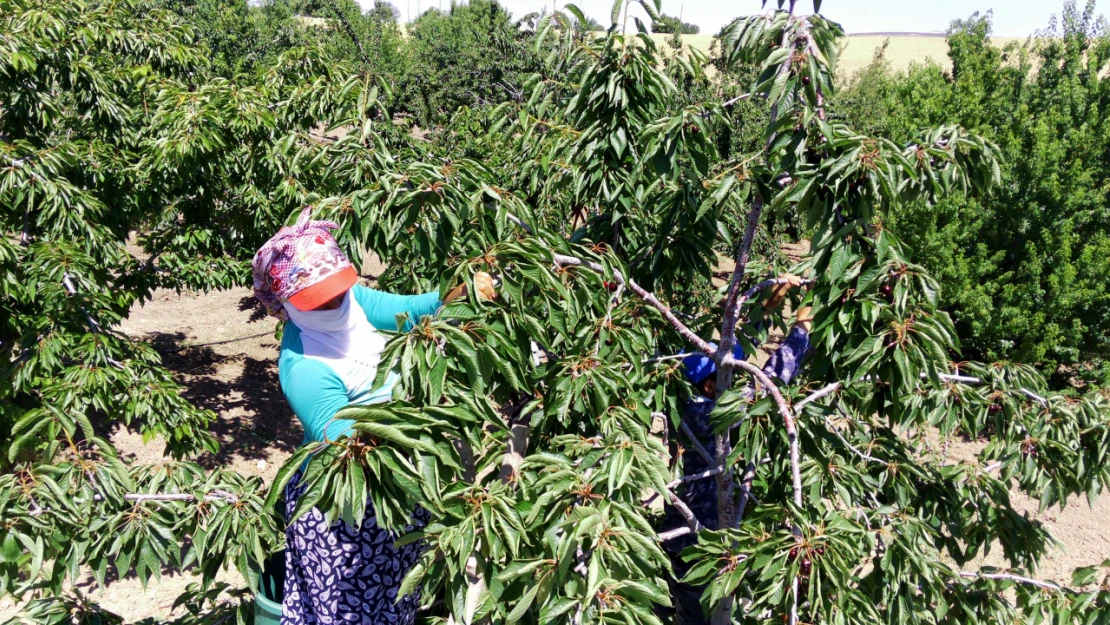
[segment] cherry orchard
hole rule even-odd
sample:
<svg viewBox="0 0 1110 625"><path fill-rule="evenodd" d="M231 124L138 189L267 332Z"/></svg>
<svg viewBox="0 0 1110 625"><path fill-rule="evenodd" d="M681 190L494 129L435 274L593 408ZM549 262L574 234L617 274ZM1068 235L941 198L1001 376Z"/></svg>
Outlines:
<svg viewBox="0 0 1110 625"><path fill-rule="evenodd" d="M757 79L744 94L678 88L708 83L708 58L660 50L646 32L660 5L618 0L609 32L585 38L571 24L584 18L572 4L538 24L535 46L548 57L544 69L492 113L488 135L512 160L430 159L427 149L392 134L372 77L338 80L344 68L323 67L310 49L288 55L267 85L246 89L221 81L197 86L166 75L144 126L146 180L178 205L182 220L160 214L146 241L165 250L135 274L153 281L159 261L190 268L189 278L212 288L218 261L190 262L203 252L231 267L247 258L256 238L307 202L342 225L337 234L350 251L369 247L389 263L382 287L402 292L450 286L486 270L502 277L496 302L462 301L392 338L383 357L400 363L404 393L389 404L343 410L358 434L298 450L269 487L225 472L207 474L189 462L128 468L76 413L63 412L35 435L57 442L41 449L22 419L11 471L0 478L5 591L36 598L22 619L55 623L58 614L99 615L97 607L63 591L82 563L157 576L161 563L192 565L201 573L192 619L221 618L210 591L219 568L231 564L252 577L281 538L268 512L295 471L307 461L300 514L313 504L332 519L360 525L370 502L379 523L399 530L419 504L433 516L425 530L399 539L424 541L428 550L403 583L405 592L420 590L426 619L459 623L659 623L674 572L662 545L694 533L685 581L705 587L701 605L716 623L1011 622L1018 618L1105 622L1106 568L1079 569L1071 587L1036 579L1035 567L1054 542L1044 527L1013 510L1008 493L1015 486L1053 507L1083 493L1093 499L1107 482L1110 406L1101 391L1082 397L1052 394L1034 368L1006 363L958 363L958 341L937 300L937 286L884 224L884 213L901 202L989 191L999 178L994 145L956 127L928 128L898 144L857 134L826 112L841 27L787 2L726 27L713 62L725 70L750 69ZM755 325L752 313L768 297L777 271L752 251L770 215L802 215L811 235L810 252L793 271L808 282L791 303L814 309L810 356L788 386L731 350L737 341L747 349L790 318ZM675 353L706 353L718 366L713 445L700 447L683 433L682 406L692 393ZM734 161L720 160L711 133L742 98L768 109L761 150ZM715 484L719 531L704 530L680 493L698 479ZM107 305L85 297L86 315L70 314L66 332L93 338L108 333ZM988 440L975 462L956 462L946 451L958 435ZM5 221L15 233L32 207L5 186ZM74 298L106 288L108 277L75 268ZM737 268L719 292L710 282L719 249L727 249ZM657 499L674 507L690 527L660 534ZM307 134L308 120L359 129L334 141ZM976 569L968 564L990 549L1001 549L1009 569ZM711 469L687 477L683 457L703 453ZM45 242L61 233L36 220L27 237ZM95 344L88 353L134 367L134 362ZM64 275L43 270L40 281L65 287ZM201 183L220 192L213 198L187 193ZM234 240L211 238L230 222ZM30 71L5 56L5 72ZM24 389L21 401L49 403ZM36 342L14 342L35 356ZM671 455L671 440L689 452Z"/></svg>

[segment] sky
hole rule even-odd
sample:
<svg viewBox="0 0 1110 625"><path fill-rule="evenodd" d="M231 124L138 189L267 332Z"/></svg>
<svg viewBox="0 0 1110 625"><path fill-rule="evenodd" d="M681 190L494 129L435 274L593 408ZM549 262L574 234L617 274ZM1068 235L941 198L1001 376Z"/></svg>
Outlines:
<svg viewBox="0 0 1110 625"><path fill-rule="evenodd" d="M1051 15L1060 13L1065 0L824 0L822 11L827 17L841 23L848 34L875 32L944 32L952 19L969 17L972 13L994 10L994 35L1006 37L1025 37L1047 26ZM712 34L735 17L761 11L760 0L662 0L663 13L681 15L684 21L700 25L702 34ZM545 8L550 12L553 6L560 8L566 4L563 0L500 0L516 18ZM449 7L451 0L391 0L402 12L403 22L431 7ZM575 3L588 15L607 25L613 0L579 0ZM812 0L799 0L799 11L812 11ZM372 5L374 0L358 0L365 5ZM1081 8L1086 0L1078 0Z"/></svg>

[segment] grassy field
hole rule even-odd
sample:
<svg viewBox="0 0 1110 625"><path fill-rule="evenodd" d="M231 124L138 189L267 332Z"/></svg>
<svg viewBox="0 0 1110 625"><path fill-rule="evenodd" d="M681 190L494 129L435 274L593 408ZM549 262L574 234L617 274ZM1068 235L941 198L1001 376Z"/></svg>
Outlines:
<svg viewBox="0 0 1110 625"><path fill-rule="evenodd" d="M905 34L901 35L857 35L847 37L845 47L840 58L838 72L841 79L848 79L857 71L865 67L872 61L875 51L889 39L887 57L896 70L904 69L914 62L923 62L927 59L932 59L947 68L950 64L947 54L946 38L942 36ZM712 35L688 35L683 37L684 44L708 53L713 39ZM1016 39L996 37L992 39L995 46L1002 47L1012 41L1021 41ZM670 35L653 35L657 42L664 43Z"/></svg>

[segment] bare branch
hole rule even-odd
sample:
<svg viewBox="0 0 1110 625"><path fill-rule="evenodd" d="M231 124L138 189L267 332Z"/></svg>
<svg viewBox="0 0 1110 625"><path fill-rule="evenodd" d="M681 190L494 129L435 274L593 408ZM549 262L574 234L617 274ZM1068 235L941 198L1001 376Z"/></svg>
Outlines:
<svg viewBox="0 0 1110 625"><path fill-rule="evenodd" d="M685 483L706 479L720 474L724 470L720 467L716 467L696 474L686 475L667 484L667 488L673 488Z"/></svg>
<svg viewBox="0 0 1110 625"><path fill-rule="evenodd" d="M124 500L140 503L150 501L198 501L195 495L187 493L130 493L124 495ZM208 494L204 495L203 501L225 501L229 503L234 503L238 502L238 497L232 493L222 490L217 489ZM102 501L106 498L98 493L93 496L93 501Z"/></svg>
<svg viewBox="0 0 1110 625"><path fill-rule="evenodd" d="M973 384L975 385L983 383L982 379L974 376L967 376L956 374L940 374L938 377L942 380L967 384ZM1018 389L1029 398L1043 405L1047 405L1049 400L1024 387ZM923 373L921 377L928 377Z"/></svg>
<svg viewBox="0 0 1110 625"><path fill-rule="evenodd" d="M654 363L687 358L693 356L705 356L705 354L698 352L693 352L689 353L685 353L666 356L662 356L645 359L640 362L643 364L650 364Z"/></svg>
<svg viewBox="0 0 1110 625"><path fill-rule="evenodd" d="M799 414L804 406L808 404L838 391L841 387L841 383L837 382L828 385L799 401L794 407L795 414Z"/></svg>
<svg viewBox="0 0 1110 625"><path fill-rule="evenodd" d="M602 325L602 329L608 330L611 324L613 307L618 303L623 292L624 286L623 284L618 284L617 288L609 300L607 310ZM598 340L594 350L595 356L600 350L602 339L600 329L598 335Z"/></svg>
<svg viewBox="0 0 1110 625"><path fill-rule="evenodd" d="M957 374L940 374L938 376L941 380L971 384L979 384L983 382L980 378L971 376L964 376ZM927 377L927 374L922 374L922 378Z"/></svg>
<svg viewBox="0 0 1110 625"><path fill-rule="evenodd" d="M665 542L671 540L693 533L693 530L688 526L684 526L676 529L659 533L658 537L661 542Z"/></svg>
<svg viewBox="0 0 1110 625"><path fill-rule="evenodd" d="M672 505L675 507L687 522L692 531L699 532L704 528L690 509L679 497L673 493L669 493Z"/></svg>
<svg viewBox="0 0 1110 625"><path fill-rule="evenodd" d="M736 262L724 303L724 312L721 331L721 344L726 353L730 353L735 342L735 327L739 317L739 307L740 285L745 274L755 233L763 210L763 200L757 193L748 214L746 228L737 257ZM728 389L731 382L731 372L719 371L717 385L720 392ZM726 382L722 387L722 381Z"/></svg>
<svg viewBox="0 0 1110 625"><path fill-rule="evenodd" d="M885 466L889 466L889 463L883 460L874 457L861 451L846 440L826 418L825 421L826 428L831 432L851 451L863 460L873 462Z"/></svg>
<svg viewBox="0 0 1110 625"><path fill-rule="evenodd" d="M86 320L88 327L93 334L102 335L103 331L99 323L95 321L83 306L79 306ZM68 271L63 274L63 284L70 296L76 296L77 292L70 279ZM118 369L124 369L124 365L109 356L105 356L108 362Z"/></svg>
<svg viewBox="0 0 1110 625"><path fill-rule="evenodd" d="M506 218L511 222L523 229L530 234L534 234L533 230L528 225L513 214L506 212Z"/></svg>
<svg viewBox="0 0 1110 625"><path fill-rule="evenodd" d="M1031 399L1043 405L1047 405L1049 401L1045 398L1023 387L1020 390L1021 392Z"/></svg>
<svg viewBox="0 0 1110 625"><path fill-rule="evenodd" d="M752 501L758 505L759 503L751 494L750 490L753 481L756 468L755 463L749 462L746 467L741 477L740 488L740 497L737 506L734 521L734 528L739 526L740 521L744 515L748 501Z"/></svg>
<svg viewBox="0 0 1110 625"><path fill-rule="evenodd" d="M510 431L507 449L502 462L499 477L503 483L510 484L515 482L519 468L523 461L529 442L531 413L523 417L512 419L510 423Z"/></svg>
<svg viewBox="0 0 1110 625"><path fill-rule="evenodd" d="M710 467L721 467L722 465L716 461L708 451L696 437L684 419L680 423L680 427L689 439L697 452Z"/></svg>
<svg viewBox="0 0 1110 625"><path fill-rule="evenodd" d="M619 284L624 284L649 304L658 310L667 321L686 339L698 347L706 354L715 354L716 352L708 342L701 338L677 318L672 310L660 302L655 295L647 291L631 280L627 280L619 270L613 270L613 278ZM604 274L605 270L600 264L574 257L558 254L553 254L553 259L556 264L562 266L583 266Z"/></svg>
<svg viewBox="0 0 1110 625"><path fill-rule="evenodd" d="M1038 587L1040 588L1058 591L1064 591L1064 588L1054 583L1017 575L1001 573L989 573L960 571L959 576L963 578L972 579L1005 580Z"/></svg>
<svg viewBox="0 0 1110 625"><path fill-rule="evenodd" d="M21 247L26 247L30 245L30 220L29 218L30 206L29 202L25 209L23 217L23 222L20 243Z"/></svg>
<svg viewBox="0 0 1110 625"><path fill-rule="evenodd" d="M718 397L731 388L734 369L719 359L720 354L731 356L736 341L735 328L739 318L739 289L744 276L755 234L763 209L762 196L756 193L747 217L746 227L724 303L720 345L716 383ZM732 475L729 471L718 479L718 519L719 527L730 527L734 524L735 510ZM718 464L723 466L731 451L730 439L726 433L715 435L714 441ZM715 625L723 625L728 622L728 613L732 612L730 607L722 606L714 613L712 621Z"/></svg>
<svg viewBox="0 0 1110 625"><path fill-rule="evenodd" d="M722 104L722 108L727 108L739 102L750 98L752 94L747 93L728 100Z"/></svg>

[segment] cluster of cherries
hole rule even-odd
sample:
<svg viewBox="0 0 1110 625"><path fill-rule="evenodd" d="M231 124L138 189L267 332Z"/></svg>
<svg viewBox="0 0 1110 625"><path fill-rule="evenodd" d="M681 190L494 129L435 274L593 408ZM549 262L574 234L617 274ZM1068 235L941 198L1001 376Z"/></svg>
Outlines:
<svg viewBox="0 0 1110 625"><path fill-rule="evenodd" d="M812 557L817 556L822 556L826 553L824 546L810 547L807 546L802 548L807 552L800 563L801 572L804 577L808 577L812 569ZM796 560L799 555L799 548L795 547L790 550L789 555L790 560Z"/></svg>
<svg viewBox="0 0 1110 625"><path fill-rule="evenodd" d="M1027 456L1036 457L1038 454L1036 440L1028 437L1021 443L1020 449L1023 456Z"/></svg>
<svg viewBox="0 0 1110 625"><path fill-rule="evenodd" d="M798 588L798 593L799 597L805 597L808 593L808 585L809 577L812 571L813 563L813 559L825 555L825 547L819 545L815 547L805 546L792 548L789 553L789 559L794 562L801 554L802 558L800 565L800 578ZM836 595L834 594L829 596L832 601L836 601ZM787 621L787 615L782 615L782 620Z"/></svg>

